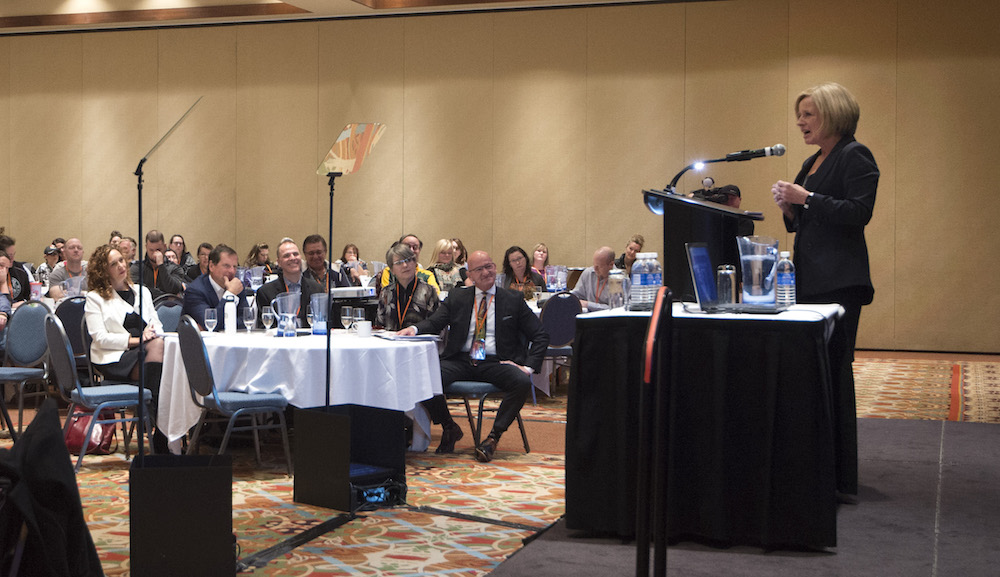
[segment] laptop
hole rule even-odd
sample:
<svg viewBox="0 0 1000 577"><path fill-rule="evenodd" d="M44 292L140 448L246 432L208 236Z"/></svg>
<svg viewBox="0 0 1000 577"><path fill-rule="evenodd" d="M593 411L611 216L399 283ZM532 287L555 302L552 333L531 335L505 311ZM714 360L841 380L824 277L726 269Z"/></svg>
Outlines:
<svg viewBox="0 0 1000 577"><path fill-rule="evenodd" d="M712 313L740 313L773 314L786 310L787 306L779 306L775 303L730 303L722 304L718 303L716 279L716 269L712 263L707 243L685 243L696 297L699 307L703 312Z"/></svg>

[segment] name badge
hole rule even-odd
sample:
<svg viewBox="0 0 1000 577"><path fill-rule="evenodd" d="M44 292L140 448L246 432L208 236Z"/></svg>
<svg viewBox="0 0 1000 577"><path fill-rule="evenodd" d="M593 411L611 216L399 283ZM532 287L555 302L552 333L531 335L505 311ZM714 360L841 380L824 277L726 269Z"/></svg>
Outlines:
<svg viewBox="0 0 1000 577"><path fill-rule="evenodd" d="M485 360L486 356L485 346L485 342L482 340L475 340L472 345L470 353L470 357L475 361L480 361Z"/></svg>

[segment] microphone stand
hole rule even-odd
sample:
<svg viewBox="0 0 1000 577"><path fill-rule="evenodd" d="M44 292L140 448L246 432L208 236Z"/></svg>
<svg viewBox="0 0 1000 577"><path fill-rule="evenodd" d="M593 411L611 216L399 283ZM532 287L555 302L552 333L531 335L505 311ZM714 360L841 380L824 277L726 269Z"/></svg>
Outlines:
<svg viewBox="0 0 1000 577"><path fill-rule="evenodd" d="M137 221L139 230L137 238L143 238L142 213L143 179L143 167L147 160L180 125L203 98L201 95L189 108L157 142L139 162L134 174L137 178L138 208ZM138 401L137 417L142 431L139 436L137 454L135 460L135 466L141 469L144 465L144 444L145 412L144 399L146 370L145 365L145 347L140 333L139 354L138 360L139 366ZM143 318L143 304L142 293L145 286L145 258L139 260L139 294L138 313L141 321Z"/></svg>
<svg viewBox="0 0 1000 577"><path fill-rule="evenodd" d="M330 278L332 271L330 265L324 264L327 268L327 296L328 304L326 320L326 371L325 404L326 408L330 406L331 369L331 345L333 304L332 294L330 288ZM335 179L343 174L342 172L327 172L329 188L329 211L328 234L327 238L328 246L332 247L333 207L333 203L335 183ZM328 249L328 257L331 254Z"/></svg>

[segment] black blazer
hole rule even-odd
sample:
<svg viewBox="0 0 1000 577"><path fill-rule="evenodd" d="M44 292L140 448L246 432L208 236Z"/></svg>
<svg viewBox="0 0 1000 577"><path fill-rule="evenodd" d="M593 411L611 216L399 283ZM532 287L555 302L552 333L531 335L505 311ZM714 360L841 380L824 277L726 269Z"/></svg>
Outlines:
<svg viewBox="0 0 1000 577"><path fill-rule="evenodd" d="M880 172L869 149L855 140L852 135L841 139L813 176L806 177L819 153L812 156L805 161L794 181L815 194L808 202L809 208L799 205L793 206L794 219L785 218L786 230L796 233L794 244L794 257L797 291L800 296L815 295L849 287L861 287L866 293L864 304L871 303L874 291L870 278L869 259L863 227L871 220Z"/></svg>
<svg viewBox="0 0 1000 577"><path fill-rule="evenodd" d="M535 314L529 309L521 292L498 288L495 296L496 336L497 356L502 360L511 360L518 364L532 368L535 372L539 371L550 339ZM415 325L419 333L440 333L445 327L449 328L447 343L441 357L445 359L462 356L468 359L468 353L461 350L467 338L475 301L475 287L456 287L433 315Z"/></svg>
<svg viewBox="0 0 1000 577"><path fill-rule="evenodd" d="M262 326L260 322L263 308L270 305L276 296L283 292L288 292L282 273L279 272L279 278L265 284L258 289L256 294L258 326ZM312 294L323 293L323 288L317 282L303 274L301 278L301 292L299 312L300 325L307 328L307 312Z"/></svg>

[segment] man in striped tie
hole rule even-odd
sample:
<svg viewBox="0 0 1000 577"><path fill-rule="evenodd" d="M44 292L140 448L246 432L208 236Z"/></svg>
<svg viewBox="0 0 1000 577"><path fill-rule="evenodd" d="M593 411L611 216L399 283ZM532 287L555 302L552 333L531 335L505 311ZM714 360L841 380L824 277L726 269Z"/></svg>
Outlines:
<svg viewBox="0 0 1000 577"><path fill-rule="evenodd" d="M416 325L402 330L399 334L438 333L449 327L447 343L441 355L442 384L446 391L451 383L460 380L487 381L505 392L491 432L475 450L476 459L484 463L492 460L500 437L514 421L532 387L530 375L540 370L549 339L536 315L529 309L521 292L495 287L496 265L485 251L475 251L468 258L468 274L475 287L455 289L433 315ZM435 411L447 410L442 396Z"/></svg>

